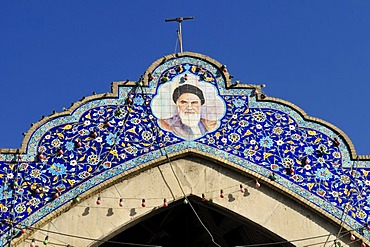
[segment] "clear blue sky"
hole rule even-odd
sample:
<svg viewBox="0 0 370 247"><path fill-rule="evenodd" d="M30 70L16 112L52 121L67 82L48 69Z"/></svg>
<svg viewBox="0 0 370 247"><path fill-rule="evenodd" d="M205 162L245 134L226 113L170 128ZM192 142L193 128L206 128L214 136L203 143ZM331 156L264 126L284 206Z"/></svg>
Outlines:
<svg viewBox="0 0 370 247"><path fill-rule="evenodd" d="M36 122L44 115L49 115L54 110L59 111L92 92L102 93L110 91L110 82L120 80L137 80L154 61L163 56L175 52L177 23L165 23L163 19L181 16L195 16L194 20L183 23L184 50L205 54L227 65L231 75L245 83L265 83L267 95L287 100L302 108L310 115L332 123L345 132L352 139L358 154L370 154L370 102L368 97L370 86L370 0L348 1L280 1L275 0L263 1L144 1L140 0L130 1L48 1L19 0L15 1L2 1L0 8L0 102L1 106L0 125L0 148L19 148L23 137L21 133L27 131L32 123Z"/></svg>

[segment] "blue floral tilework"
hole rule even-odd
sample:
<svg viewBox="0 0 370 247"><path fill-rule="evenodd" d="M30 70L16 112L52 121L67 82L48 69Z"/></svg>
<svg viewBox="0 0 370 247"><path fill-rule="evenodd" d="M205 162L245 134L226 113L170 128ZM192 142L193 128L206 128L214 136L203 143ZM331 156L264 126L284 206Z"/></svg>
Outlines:
<svg viewBox="0 0 370 247"><path fill-rule="evenodd" d="M0 154L0 215L4 222L0 226L2 244L9 241L10 222L27 226L33 224L79 195L97 186L106 181L141 165L152 163L169 155L191 150L202 153L211 158L224 160L253 174L264 177L287 189L296 197L313 204L339 220L344 219L346 224L356 230L368 223L370 210L370 163L366 161L357 162L350 159L349 151L341 138L337 137L331 129L321 124L306 120L293 108L274 102L257 101L252 95L252 89L226 89L222 72L207 61L191 57L182 57L167 61L154 69L148 88L120 86L117 97L90 101L78 107L72 114L53 119L41 125L31 134L27 147L27 153L20 157L10 154ZM165 81L187 72L199 77L216 87L226 106L226 112L218 128L193 141L188 141L160 128L150 106L159 85ZM369 234L366 229L362 234L369 240Z"/></svg>

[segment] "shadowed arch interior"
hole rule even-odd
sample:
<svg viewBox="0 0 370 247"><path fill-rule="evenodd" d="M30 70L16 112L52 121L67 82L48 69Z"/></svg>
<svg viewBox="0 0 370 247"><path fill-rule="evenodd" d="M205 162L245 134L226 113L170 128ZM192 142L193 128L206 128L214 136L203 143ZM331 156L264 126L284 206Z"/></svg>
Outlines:
<svg viewBox="0 0 370 247"><path fill-rule="evenodd" d="M152 212L127 229L110 238L104 244L98 245L102 247L129 246L122 243L130 243L154 245L165 246L215 246L210 236L200 222L189 204L183 202L185 200L179 200L168 207ZM212 201L204 201L196 196L192 195L187 197L190 202L203 223L212 234L215 242L223 247L256 244L260 244L277 243L273 246L282 247L290 247L294 245L259 225L231 211L213 204Z"/></svg>

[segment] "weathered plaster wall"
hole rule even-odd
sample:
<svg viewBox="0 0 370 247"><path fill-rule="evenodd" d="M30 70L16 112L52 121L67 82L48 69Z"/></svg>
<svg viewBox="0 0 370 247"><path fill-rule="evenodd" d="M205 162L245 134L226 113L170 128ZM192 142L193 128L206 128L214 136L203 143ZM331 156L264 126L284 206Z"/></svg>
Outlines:
<svg viewBox="0 0 370 247"><path fill-rule="evenodd" d="M94 239L107 239L110 235L114 236L126 227L152 211L162 207L164 197L170 203L174 200L181 200L184 196L178 182L178 180L186 195L194 194L200 196L204 193L207 199L212 199L215 204L226 208L242 216L251 220L288 240L300 239L331 234L329 242L333 240L339 228L307 208L295 202L291 199L262 184L258 189L253 179L242 175L220 165L196 158L176 160L159 166L153 167L100 192L101 204L96 205L97 195L81 202L43 227L42 229ZM48 246L57 246L61 244L75 246L99 246L98 242L70 237L50 233ZM322 237L311 240L296 242L295 246L322 246L327 237ZM47 232L38 231L28 238L33 238L43 240ZM238 191L241 183L250 193L246 196ZM118 203L120 197L131 198L124 201L124 207L119 207ZM141 198L146 198L146 207L141 207ZM219 192L222 188L226 198L219 198ZM28 240L18 246L28 246L30 241ZM235 199L230 202L229 193ZM174 172L178 179L174 176Z"/></svg>

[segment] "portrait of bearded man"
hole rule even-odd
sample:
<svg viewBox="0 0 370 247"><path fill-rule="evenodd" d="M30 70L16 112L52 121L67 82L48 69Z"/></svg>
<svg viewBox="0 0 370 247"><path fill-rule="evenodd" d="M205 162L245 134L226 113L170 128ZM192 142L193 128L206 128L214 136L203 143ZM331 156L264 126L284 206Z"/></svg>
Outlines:
<svg viewBox="0 0 370 247"><path fill-rule="evenodd" d="M203 79L198 75L190 73L183 73L170 79L170 80L160 84L151 102L151 109L159 127L166 132L170 132L179 137L186 140L194 140L203 136L208 133L216 130L220 125L220 121L226 113L226 105L223 99L219 94L217 86Z"/></svg>
<svg viewBox="0 0 370 247"><path fill-rule="evenodd" d="M190 84L186 84L178 87L174 90L172 98L173 102L176 104L176 108L177 114L170 118L164 119L160 119L159 122L160 127L166 130L171 131L175 134L189 140L195 139L202 136L206 133L214 130L217 126L217 120L208 120L201 117L202 106L205 104L205 98L202 90L195 86Z"/></svg>

